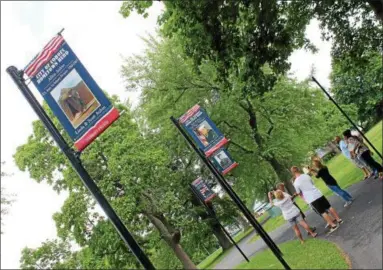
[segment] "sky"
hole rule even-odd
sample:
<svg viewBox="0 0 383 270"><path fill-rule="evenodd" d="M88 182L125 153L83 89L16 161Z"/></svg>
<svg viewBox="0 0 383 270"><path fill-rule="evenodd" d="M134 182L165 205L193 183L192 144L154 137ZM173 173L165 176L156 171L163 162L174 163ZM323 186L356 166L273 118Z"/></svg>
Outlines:
<svg viewBox="0 0 383 270"><path fill-rule="evenodd" d="M128 99L137 105L139 93L127 93L120 73L121 66L123 62L122 57L126 57L142 52L144 45L140 37L149 34L155 34L157 16L162 12L162 4L156 2L149 12L150 16L146 20L134 13L126 20L118 13L121 2L112 1L106 2L98 1L88 2L84 1L46 2L39 1L21 2L1 1L1 161L7 162L2 171L14 174L1 182L7 193L14 194L15 201L11 207L9 215L5 217L1 238L1 269L19 268L20 253L24 247L37 248L44 240L56 238L56 228L51 216L59 210L67 195L66 193L57 194L46 183L38 183L31 179L28 173L19 171L15 165L12 157L18 146L24 144L32 131L32 123L37 117L5 71L8 66L13 65L20 69L25 67L29 62L55 34L64 28L63 36L97 83L110 94L116 94L123 100ZM303 50L296 51L291 56L291 70L299 80L303 80L310 74L311 65L315 65L317 78L324 86L329 87L328 75L331 71L330 43L321 41L317 22L313 21L307 29L306 34L320 50L314 55ZM31 83L31 88L38 100L42 102L42 98Z"/></svg>

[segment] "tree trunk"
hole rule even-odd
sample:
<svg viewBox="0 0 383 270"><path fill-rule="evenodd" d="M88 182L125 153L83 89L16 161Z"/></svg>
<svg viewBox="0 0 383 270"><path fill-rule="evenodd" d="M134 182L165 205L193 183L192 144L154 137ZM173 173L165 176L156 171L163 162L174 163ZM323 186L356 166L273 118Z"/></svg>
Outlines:
<svg viewBox="0 0 383 270"><path fill-rule="evenodd" d="M144 213L151 222L157 229L160 233L161 236L169 246L173 249L174 253L178 259L179 259L182 264L184 269L197 269L196 265L193 263L188 255L183 249L181 245L179 244L181 236L179 231L172 229L173 233L170 232L168 228L169 224L165 225L161 220L154 215L146 212ZM160 216L164 217L161 213Z"/></svg>
<svg viewBox="0 0 383 270"><path fill-rule="evenodd" d="M244 231L246 231L250 228L250 224L248 223L247 219L245 219L240 213L237 218L236 218L239 223L243 228Z"/></svg>
<svg viewBox="0 0 383 270"><path fill-rule="evenodd" d="M221 227L218 223L214 223L216 224L212 224L211 226L213 233L217 239L220 245L224 251L227 250L232 247L233 244L231 243L229 239L224 232Z"/></svg>
<svg viewBox="0 0 383 270"><path fill-rule="evenodd" d="M208 224L223 250L225 250L229 249L232 245L229 238L225 234L220 226L215 219L216 217L217 216L212 216L206 211L204 211L202 215L199 215L202 220L210 219L208 223ZM193 205L199 207L201 206L200 202L196 199L194 195L192 195L191 201Z"/></svg>
<svg viewBox="0 0 383 270"><path fill-rule="evenodd" d="M288 170L281 164L280 163L275 157L271 156L272 157L267 157L266 159L274 170L281 182L282 181L284 183L287 190L290 195L295 193L295 189L293 185L291 180L292 176Z"/></svg>

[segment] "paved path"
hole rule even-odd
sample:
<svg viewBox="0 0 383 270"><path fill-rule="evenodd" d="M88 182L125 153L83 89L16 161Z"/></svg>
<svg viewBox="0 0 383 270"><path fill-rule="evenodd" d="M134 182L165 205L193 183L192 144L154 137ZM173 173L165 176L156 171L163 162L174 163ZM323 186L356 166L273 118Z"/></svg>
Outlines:
<svg viewBox="0 0 383 270"><path fill-rule="evenodd" d="M343 207L344 201L335 195L329 198L331 203L339 213L344 222L338 230L328 236L326 235L325 224L324 220L311 210L306 211L307 219L310 225L317 227L318 237L324 239L330 240L338 244L345 252L350 257L353 269L382 269L382 180L369 179L355 184L347 189L355 199L354 203L347 208ZM248 241L254 236L254 232L241 241L239 245L247 256L249 257L266 248L266 244L261 240L251 243ZM220 263L216 265L215 269L232 269L244 260L240 253L235 249L232 250ZM271 238L278 244L295 238L295 234L288 224L285 224L270 234Z"/></svg>

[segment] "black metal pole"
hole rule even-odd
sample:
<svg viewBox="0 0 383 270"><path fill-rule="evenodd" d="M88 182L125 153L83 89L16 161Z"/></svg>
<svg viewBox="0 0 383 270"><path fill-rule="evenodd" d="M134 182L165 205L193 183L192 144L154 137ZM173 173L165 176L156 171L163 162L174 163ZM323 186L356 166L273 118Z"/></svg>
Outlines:
<svg viewBox="0 0 383 270"><path fill-rule="evenodd" d="M249 261L249 259L248 258L237 244L230 234L220 222L218 218L214 212L210 208L204 200L197 191L193 185L190 185L190 187L194 195L205 208L209 215L212 216L219 225L222 230L229 239L241 254L248 263Z"/></svg>
<svg viewBox="0 0 383 270"><path fill-rule="evenodd" d="M14 66L7 67L7 73L10 75L14 82L22 93L45 126L48 130L55 141L66 156L84 184L102 208L110 220L121 237L145 269L155 269L152 263L140 247L113 209L91 177L83 166L77 153L70 148L55 126L26 84L23 75L22 71L17 70Z"/></svg>
<svg viewBox="0 0 383 270"><path fill-rule="evenodd" d="M254 217L251 213L246 206L227 182L225 179L217 170L200 150L194 144L179 124L176 118L172 116L170 119L187 142L190 147L195 151L211 172L215 177L219 183L231 198L245 216L256 231L261 237L283 266L286 269L291 269L287 263L282 257L282 253L278 247Z"/></svg>
<svg viewBox="0 0 383 270"><path fill-rule="evenodd" d="M353 126L363 137L366 141L374 150L383 161L383 159L382 154L379 152L371 142L358 127L350 118L344 111L331 96L324 88L316 79L313 75L312 79L320 88L325 94L334 104L339 110L347 119Z"/></svg>

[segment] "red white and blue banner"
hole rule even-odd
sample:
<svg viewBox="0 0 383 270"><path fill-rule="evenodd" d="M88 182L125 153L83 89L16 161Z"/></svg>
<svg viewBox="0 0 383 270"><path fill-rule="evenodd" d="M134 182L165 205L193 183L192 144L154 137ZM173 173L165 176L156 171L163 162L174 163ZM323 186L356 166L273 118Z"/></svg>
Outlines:
<svg viewBox="0 0 383 270"><path fill-rule="evenodd" d="M192 184L194 188L200 195L202 199L206 202L208 202L213 199L216 195L203 181L201 177L199 177L199 178L193 181Z"/></svg>
<svg viewBox="0 0 383 270"><path fill-rule="evenodd" d="M56 35L27 66L23 71L31 80L70 136L73 140L76 148L81 151L93 141L119 117L119 112L111 103L103 92L85 68L61 35Z"/></svg>
<svg viewBox="0 0 383 270"><path fill-rule="evenodd" d="M215 167L216 168L220 171L222 175L226 175L228 173L233 169L238 166L238 163L234 161L228 151L224 148L220 148L220 149L213 153L213 154L210 158L210 159Z"/></svg>
<svg viewBox="0 0 383 270"><path fill-rule="evenodd" d="M199 105L195 105L182 116L179 119L179 121L184 128L207 157L211 156L214 152L227 143L228 141L203 109Z"/></svg>

